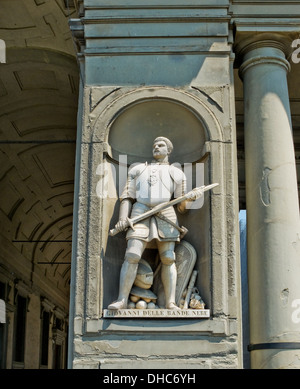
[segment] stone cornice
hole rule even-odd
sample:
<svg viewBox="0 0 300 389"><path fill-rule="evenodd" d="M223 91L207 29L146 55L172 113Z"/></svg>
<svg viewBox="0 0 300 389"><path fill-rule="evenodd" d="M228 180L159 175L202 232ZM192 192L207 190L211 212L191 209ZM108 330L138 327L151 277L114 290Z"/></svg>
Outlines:
<svg viewBox="0 0 300 389"><path fill-rule="evenodd" d="M85 47L84 27L82 22L81 19L77 18L79 19L71 19L69 20L69 24L72 35L77 47L78 52L81 52L81 49Z"/></svg>
<svg viewBox="0 0 300 389"><path fill-rule="evenodd" d="M189 0L185 2L181 0L156 0L147 5L142 1L137 0L121 1L110 1L109 5L105 0L88 0L83 3L83 12L78 12L79 18L69 20L70 29L77 46L78 51L87 56L112 55L120 55L132 53L139 54L155 54L168 52L185 53L214 52L227 54L232 49L228 44L230 17L228 13L229 0L208 0L200 3L196 0Z"/></svg>
<svg viewBox="0 0 300 389"><path fill-rule="evenodd" d="M202 0L200 3L199 0L153 0L150 2L146 2L146 4L144 0L109 0L111 1L103 0L75 0L79 3L83 1L85 9L118 8L118 9L127 8L145 8L143 9L152 8L209 8L213 7L216 8L220 8L229 7L230 3L230 0Z"/></svg>

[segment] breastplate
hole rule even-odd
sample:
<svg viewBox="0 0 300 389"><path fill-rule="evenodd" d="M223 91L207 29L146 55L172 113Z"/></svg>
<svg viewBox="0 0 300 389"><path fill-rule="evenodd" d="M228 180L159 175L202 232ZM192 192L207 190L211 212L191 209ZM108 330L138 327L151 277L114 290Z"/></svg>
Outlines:
<svg viewBox="0 0 300 389"><path fill-rule="evenodd" d="M151 207L166 201L169 201L174 191L174 183L170 175L169 170L169 165L149 164L146 168L136 179L136 197L137 201L141 203Z"/></svg>

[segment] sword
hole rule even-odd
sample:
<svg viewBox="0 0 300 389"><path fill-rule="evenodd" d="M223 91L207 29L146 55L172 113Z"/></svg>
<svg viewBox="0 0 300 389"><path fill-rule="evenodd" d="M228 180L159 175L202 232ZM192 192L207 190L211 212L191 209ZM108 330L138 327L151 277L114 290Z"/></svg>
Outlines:
<svg viewBox="0 0 300 389"><path fill-rule="evenodd" d="M174 199L170 201L159 204L148 211L147 211L141 215L135 216L137 217L131 218L127 217L126 222L126 228L130 227L130 228L134 229L134 224L135 224L147 218L152 216L161 211L167 208L175 205L187 199L194 192L205 192L219 185L218 183L214 183L206 186L203 186L195 188L191 191L184 195ZM112 236L116 235L119 231L118 232L115 228L109 231L109 235Z"/></svg>

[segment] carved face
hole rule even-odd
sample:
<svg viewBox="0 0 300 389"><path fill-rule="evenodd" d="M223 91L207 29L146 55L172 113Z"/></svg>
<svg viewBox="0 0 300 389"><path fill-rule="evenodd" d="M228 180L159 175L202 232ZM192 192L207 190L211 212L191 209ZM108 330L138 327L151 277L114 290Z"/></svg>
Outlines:
<svg viewBox="0 0 300 389"><path fill-rule="evenodd" d="M156 159L164 159L167 155L168 157L169 153L167 145L164 141L158 141L153 144L153 157Z"/></svg>

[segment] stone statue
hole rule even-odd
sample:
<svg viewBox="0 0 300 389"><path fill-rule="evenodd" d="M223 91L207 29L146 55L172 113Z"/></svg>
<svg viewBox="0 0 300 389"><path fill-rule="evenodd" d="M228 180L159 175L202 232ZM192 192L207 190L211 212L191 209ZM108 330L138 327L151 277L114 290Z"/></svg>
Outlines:
<svg viewBox="0 0 300 389"><path fill-rule="evenodd" d="M149 164L136 164L129 172L126 185L120 199L119 220L115 226L115 231L120 232L127 229L129 217L133 218L143 214L158 205L169 201L174 194L175 198L186 195L183 201L177 204L177 208L180 213L186 212L186 202L195 200L202 196L203 188L197 188L186 194L186 178L181 169L169 164L169 156L173 149L171 141L164 137L159 137L154 140L153 147L153 154L154 160ZM161 278L165 295L165 309L180 309L175 303L176 282L177 274L175 263L175 243L180 241L180 228L178 224L175 209L171 206L152 216L144 219L129 227L126 235L127 243L124 262L121 268L118 299L109 305L108 309L116 310L127 308L129 294L135 280L139 263L145 249L150 242L156 241L161 263Z"/></svg>

